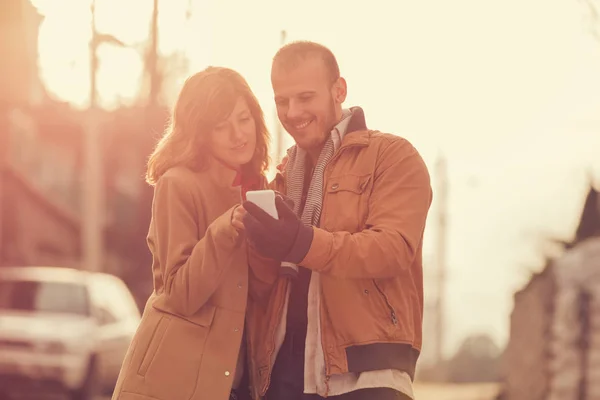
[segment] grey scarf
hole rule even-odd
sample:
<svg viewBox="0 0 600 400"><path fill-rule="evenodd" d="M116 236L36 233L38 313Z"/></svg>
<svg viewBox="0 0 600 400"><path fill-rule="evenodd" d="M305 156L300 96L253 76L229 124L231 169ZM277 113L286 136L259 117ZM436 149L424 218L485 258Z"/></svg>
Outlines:
<svg viewBox="0 0 600 400"><path fill-rule="evenodd" d="M324 171L336 151L340 148L342 136L337 128L332 131L330 136L320 153L317 163L314 168L311 179L303 211L300 210L305 177L306 165L308 156L307 152L296 145L288 150L288 160L285 168L286 176L286 189L287 195L294 203L294 211L300 218L303 223L307 225L318 226L322 207ZM287 262L282 262L281 274L294 277L298 274L298 269L297 265ZM343 121L350 117L351 113L347 111L344 116Z"/></svg>

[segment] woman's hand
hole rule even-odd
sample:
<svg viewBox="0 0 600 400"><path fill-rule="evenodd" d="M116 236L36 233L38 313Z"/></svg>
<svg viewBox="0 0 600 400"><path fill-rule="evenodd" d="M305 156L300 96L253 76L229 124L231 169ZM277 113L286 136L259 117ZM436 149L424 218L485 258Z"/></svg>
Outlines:
<svg viewBox="0 0 600 400"><path fill-rule="evenodd" d="M243 220L247 212L242 205L238 205L234 210L232 216L231 224L239 231L241 231L245 229L244 227Z"/></svg>

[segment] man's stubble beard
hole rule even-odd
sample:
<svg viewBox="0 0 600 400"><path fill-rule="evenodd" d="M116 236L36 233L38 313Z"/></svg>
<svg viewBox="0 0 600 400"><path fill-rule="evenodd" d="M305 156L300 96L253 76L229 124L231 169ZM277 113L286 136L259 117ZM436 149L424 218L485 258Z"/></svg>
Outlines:
<svg viewBox="0 0 600 400"><path fill-rule="evenodd" d="M316 150L320 151L330 137L331 132L334 128L340 121L337 120L335 111L336 104L332 96L330 95L329 108L324 126L324 131L322 131L318 137L318 141L311 142L307 143L307 146L302 146L294 137L294 140L299 147L308 152L315 152Z"/></svg>

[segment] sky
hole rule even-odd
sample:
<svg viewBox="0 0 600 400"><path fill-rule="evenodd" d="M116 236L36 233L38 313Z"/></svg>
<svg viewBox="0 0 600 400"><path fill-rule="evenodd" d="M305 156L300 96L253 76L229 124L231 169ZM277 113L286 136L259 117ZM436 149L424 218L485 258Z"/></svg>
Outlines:
<svg viewBox="0 0 600 400"><path fill-rule="evenodd" d="M187 74L213 64L237 69L248 80L263 107L272 129L275 125L273 95L269 79L271 58L281 44L280 31L287 31L287 40L309 39L325 44L335 53L350 90L346 105L361 105L365 111L369 127L406 137L419 149L430 169L434 186L438 184L434 167L437 157L444 155L448 165L448 277L446 286L445 351L450 355L468 334L487 332L501 345L506 344L513 295L541 266L547 248L545 238L569 239L574 231L590 178L600 184L600 161L596 155L600 146L600 44L590 35L586 11L579 0L444 0L414 1L373 0L363 3L335 0L255 0L160 0L160 50L164 55L182 51L189 60ZM33 0L45 18L41 29L39 61L44 82L55 96L85 108L89 94L88 41L90 37L89 3L82 0ZM108 108L133 102L140 88L141 54L149 29L152 0L97 0L97 29L116 36L131 48L102 47L99 51L101 62L98 78L101 104ZM440 205L436 196L426 232L425 259L430 261L435 248L435 208ZM187 73L170 74L167 100L171 103ZM433 295L433 266L428 262L426 295Z"/></svg>

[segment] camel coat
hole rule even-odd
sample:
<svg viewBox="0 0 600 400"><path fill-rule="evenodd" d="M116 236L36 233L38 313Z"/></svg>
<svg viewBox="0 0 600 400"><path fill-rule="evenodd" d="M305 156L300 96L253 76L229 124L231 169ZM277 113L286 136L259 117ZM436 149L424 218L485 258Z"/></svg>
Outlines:
<svg viewBox="0 0 600 400"><path fill-rule="evenodd" d="M147 239L153 258L152 268L154 291L147 302L140 325L125 357L112 400L227 400L233 384L243 332L248 293L248 265L245 241L231 225L231 218L234 207L240 203L240 189L230 186L236 173L216 164L204 172L194 172L181 166L173 168L160 178L155 188L151 222Z"/></svg>

